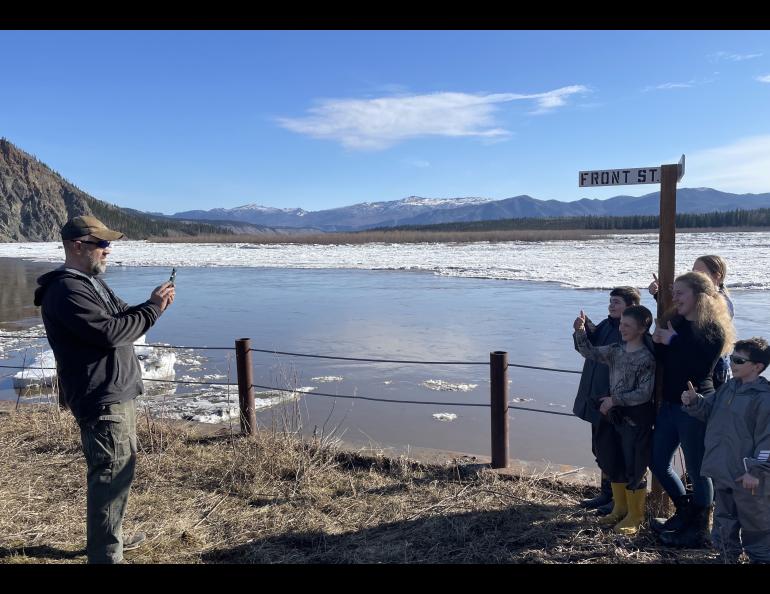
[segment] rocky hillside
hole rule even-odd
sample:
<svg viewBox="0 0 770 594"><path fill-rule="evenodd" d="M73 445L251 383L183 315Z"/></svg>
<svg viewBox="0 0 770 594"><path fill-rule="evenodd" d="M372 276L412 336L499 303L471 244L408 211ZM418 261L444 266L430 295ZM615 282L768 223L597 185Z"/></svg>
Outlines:
<svg viewBox="0 0 770 594"><path fill-rule="evenodd" d="M230 232L219 227L197 221L192 222L157 219L95 199L78 188L33 156L21 150L3 138L0 142L0 241L54 241L60 239L59 230L70 217L81 215L95 215L108 226L123 231L130 239L141 239L150 236L191 235Z"/></svg>

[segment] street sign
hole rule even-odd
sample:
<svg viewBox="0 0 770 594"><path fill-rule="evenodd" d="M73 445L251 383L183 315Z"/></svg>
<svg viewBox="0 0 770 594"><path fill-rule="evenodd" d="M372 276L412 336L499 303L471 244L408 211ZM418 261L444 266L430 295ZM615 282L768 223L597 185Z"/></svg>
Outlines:
<svg viewBox="0 0 770 594"><path fill-rule="evenodd" d="M676 190L677 182L682 179L685 171L685 158L683 154L678 164L668 164L657 167L587 171L579 171L579 187L645 184L660 183L659 247L658 268L658 279L660 286L670 286L674 279L674 273L676 234ZM653 477L650 503L656 511L667 512L668 505L663 497L664 492L659 482ZM657 311L659 320L670 306L672 298L669 291L660 291ZM662 399L662 382L657 382L657 387L654 402L658 405ZM663 366L659 363L657 370L658 378L663 377ZM665 513L660 513L656 515L668 515Z"/></svg>
<svg viewBox="0 0 770 594"><path fill-rule="evenodd" d="M598 186L625 185L661 183L661 167L649 167L641 168L587 171L579 171L579 187Z"/></svg>

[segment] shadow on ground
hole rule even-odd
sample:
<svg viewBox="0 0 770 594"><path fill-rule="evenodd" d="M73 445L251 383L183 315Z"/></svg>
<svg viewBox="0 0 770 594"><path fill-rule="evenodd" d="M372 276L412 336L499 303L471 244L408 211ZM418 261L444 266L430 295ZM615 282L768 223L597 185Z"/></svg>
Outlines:
<svg viewBox="0 0 770 594"><path fill-rule="evenodd" d="M62 560L71 560L86 556L86 549L74 550L66 550L60 549L46 545L37 545L34 546L10 548L4 547L0 547L0 559L17 556L35 559L49 559L53 561Z"/></svg>
<svg viewBox="0 0 770 594"><path fill-rule="evenodd" d="M599 529L594 519L588 520L584 513L567 514L548 505L529 504L498 511L461 513L382 524L375 527L332 534L321 531L303 531L275 537L256 538L235 547L210 550L201 556L203 563L714 563L714 555L706 550L685 552L658 548L652 536L643 535L634 540Z"/></svg>

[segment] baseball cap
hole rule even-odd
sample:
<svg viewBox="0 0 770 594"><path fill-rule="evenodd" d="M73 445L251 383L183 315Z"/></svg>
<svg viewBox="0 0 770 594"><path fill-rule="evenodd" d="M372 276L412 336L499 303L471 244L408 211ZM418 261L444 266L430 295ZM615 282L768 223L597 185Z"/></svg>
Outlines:
<svg viewBox="0 0 770 594"><path fill-rule="evenodd" d="M65 240L71 240L90 235L98 239L109 241L113 241L124 237L123 233L109 229L106 225L96 218L92 216L79 216L71 219L61 228L61 237Z"/></svg>

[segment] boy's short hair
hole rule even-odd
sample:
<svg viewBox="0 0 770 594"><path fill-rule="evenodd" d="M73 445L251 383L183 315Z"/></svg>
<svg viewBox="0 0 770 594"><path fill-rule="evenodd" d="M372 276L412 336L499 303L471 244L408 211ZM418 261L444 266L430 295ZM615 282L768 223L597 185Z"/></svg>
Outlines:
<svg viewBox="0 0 770 594"><path fill-rule="evenodd" d="M743 351L749 354L749 359L753 362L763 364L763 371L767 368L770 363L770 347L766 339L759 337L751 337L753 338L737 341L734 345L734 351Z"/></svg>
<svg viewBox="0 0 770 594"><path fill-rule="evenodd" d="M641 298L640 292L635 287L627 286L619 286L621 287L616 287L610 292L610 296L617 296L623 298L627 306L635 306L640 304Z"/></svg>
<svg viewBox="0 0 770 594"><path fill-rule="evenodd" d="M644 327L647 332L652 324L653 318L652 314L649 309L644 306L638 305L634 305L629 307L628 307L623 311L622 316L626 317L630 317L637 321L639 325Z"/></svg>

